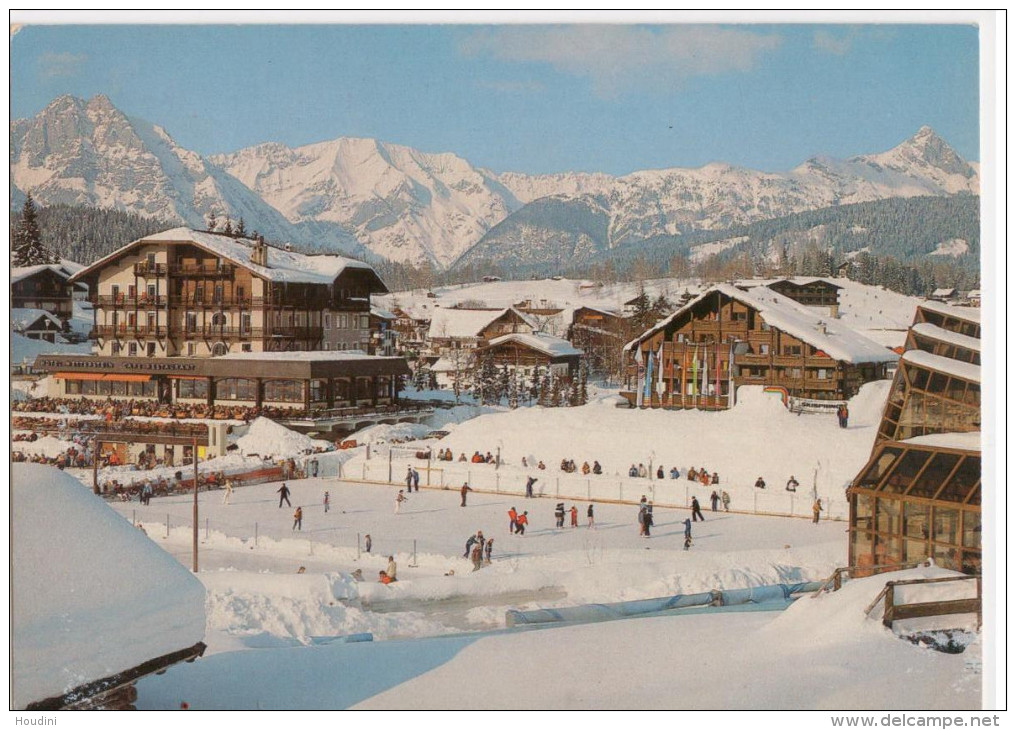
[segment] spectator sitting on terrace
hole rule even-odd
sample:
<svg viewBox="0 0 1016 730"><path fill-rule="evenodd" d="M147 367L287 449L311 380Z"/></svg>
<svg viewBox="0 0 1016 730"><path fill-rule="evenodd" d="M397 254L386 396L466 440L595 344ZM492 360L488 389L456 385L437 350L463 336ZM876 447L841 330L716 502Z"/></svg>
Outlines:
<svg viewBox="0 0 1016 730"><path fill-rule="evenodd" d="M671 479L678 479L680 475L679 467L673 466L669 473Z"/></svg>
<svg viewBox="0 0 1016 730"><path fill-rule="evenodd" d="M468 461L466 456L464 452L463 451L460 455L458 462L466 462Z"/></svg>
<svg viewBox="0 0 1016 730"><path fill-rule="evenodd" d="M593 474L598 475L602 474L602 468L598 461L594 461L594 463L592 468Z"/></svg>
<svg viewBox="0 0 1016 730"><path fill-rule="evenodd" d="M471 463L478 464L485 463L484 457L478 452L480 451L475 451L471 459Z"/></svg>
<svg viewBox="0 0 1016 730"><path fill-rule="evenodd" d="M587 475L591 473L591 468L588 462L586 461L585 461L582 466L581 470L583 475Z"/></svg>
<svg viewBox="0 0 1016 730"><path fill-rule="evenodd" d="M538 463L537 468L540 470L545 470L546 468L545 464L541 459Z"/></svg>
<svg viewBox="0 0 1016 730"><path fill-rule="evenodd" d="M698 473L694 467L690 467L687 473L687 479L690 481L696 481L698 478Z"/></svg>

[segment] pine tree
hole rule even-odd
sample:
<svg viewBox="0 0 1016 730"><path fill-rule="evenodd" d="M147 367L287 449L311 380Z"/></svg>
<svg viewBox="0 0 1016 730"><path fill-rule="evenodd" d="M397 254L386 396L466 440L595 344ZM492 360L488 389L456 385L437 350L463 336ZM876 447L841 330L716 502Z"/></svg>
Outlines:
<svg viewBox="0 0 1016 730"><path fill-rule="evenodd" d="M223 229L223 234L232 237L233 235L233 228L229 217L227 215L225 225Z"/></svg>
<svg viewBox="0 0 1016 730"><path fill-rule="evenodd" d="M560 407L562 402L561 384L556 376L552 375L550 385L550 399L549 403L550 407Z"/></svg>
<svg viewBox="0 0 1016 730"><path fill-rule="evenodd" d="M210 211L207 215L207 230L211 232L215 232L217 225L217 219L214 211Z"/></svg>
<svg viewBox="0 0 1016 730"><path fill-rule="evenodd" d="M246 238L247 234L243 217L241 216L239 220L235 229L234 234L236 238Z"/></svg>
<svg viewBox="0 0 1016 730"><path fill-rule="evenodd" d="M579 381L579 405L585 405L588 401L588 368L585 360L582 360L580 364Z"/></svg>
<svg viewBox="0 0 1016 730"><path fill-rule="evenodd" d="M32 196L28 192L23 208L19 224L14 232L12 244L12 265L17 267L30 266L59 262L42 246L42 235L38 220L38 214Z"/></svg>

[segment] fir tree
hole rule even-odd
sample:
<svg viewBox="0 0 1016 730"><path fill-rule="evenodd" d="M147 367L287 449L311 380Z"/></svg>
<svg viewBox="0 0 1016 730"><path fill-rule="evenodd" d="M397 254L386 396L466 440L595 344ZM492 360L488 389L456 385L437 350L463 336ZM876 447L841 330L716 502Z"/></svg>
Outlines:
<svg viewBox="0 0 1016 730"><path fill-rule="evenodd" d="M214 211L210 211L207 216L207 230L211 232L215 232L217 225L217 219Z"/></svg>
<svg viewBox="0 0 1016 730"><path fill-rule="evenodd" d="M235 229L234 234L236 238L246 238L247 234L243 217L241 216L239 220Z"/></svg>
<svg viewBox="0 0 1016 730"><path fill-rule="evenodd" d="M223 234L232 237L233 235L233 228L229 217L227 215L225 225L223 229Z"/></svg>
<svg viewBox="0 0 1016 730"><path fill-rule="evenodd" d="M23 208L19 223L14 232L12 244L12 265L18 267L31 266L59 262L42 246L42 234L39 224L37 211L32 196L28 192Z"/></svg>
<svg viewBox="0 0 1016 730"><path fill-rule="evenodd" d="M588 401L588 370L585 359L580 362L579 383L579 405L585 405Z"/></svg>

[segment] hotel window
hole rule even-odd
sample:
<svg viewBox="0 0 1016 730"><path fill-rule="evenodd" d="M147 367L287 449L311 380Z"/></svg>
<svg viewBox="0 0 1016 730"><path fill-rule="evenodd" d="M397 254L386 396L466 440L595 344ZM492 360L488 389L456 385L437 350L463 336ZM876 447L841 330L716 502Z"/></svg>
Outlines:
<svg viewBox="0 0 1016 730"><path fill-rule="evenodd" d="M239 284L236 288L236 297L238 301L243 301L245 293L245 287Z"/></svg>
<svg viewBox="0 0 1016 730"><path fill-rule="evenodd" d="M147 294L150 299L155 299L157 292L157 286L154 284L149 284L147 287Z"/></svg>
<svg viewBox="0 0 1016 730"><path fill-rule="evenodd" d="M136 294L136 289L134 285L129 285L128 288L128 298L133 299L135 298Z"/></svg>
<svg viewBox="0 0 1016 730"><path fill-rule="evenodd" d="M207 399L208 393L208 381L203 379L197 380L180 379L176 381L177 387L177 397L182 398L194 398Z"/></svg>
<svg viewBox="0 0 1016 730"><path fill-rule="evenodd" d="M186 345L186 352L187 356L194 356L196 349L195 343L189 341Z"/></svg>
<svg viewBox="0 0 1016 730"><path fill-rule="evenodd" d="M298 380L271 380L264 383L264 400L269 401L294 402L302 402L303 398L303 382Z"/></svg>
<svg viewBox="0 0 1016 730"><path fill-rule="evenodd" d="M119 356L121 353L122 347L121 343L117 342L113 342L111 345L111 354L114 356Z"/></svg>
<svg viewBox="0 0 1016 730"><path fill-rule="evenodd" d="M331 318L330 314L325 314L324 317L324 328L328 330L332 329L331 328Z"/></svg>
<svg viewBox="0 0 1016 730"><path fill-rule="evenodd" d="M204 284L196 284L195 289L195 301L200 302L204 300Z"/></svg>
<svg viewBox="0 0 1016 730"><path fill-rule="evenodd" d="M223 284L217 284L214 286L213 301L216 303L221 303L223 300Z"/></svg>
<svg viewBox="0 0 1016 730"><path fill-rule="evenodd" d="M347 329L347 316L344 314L339 314L338 317L338 322L337 329Z"/></svg>
<svg viewBox="0 0 1016 730"><path fill-rule="evenodd" d="M254 379L234 378L227 378L217 381L216 388L217 398L221 400L243 400L252 401L256 400L257 383Z"/></svg>
<svg viewBox="0 0 1016 730"><path fill-rule="evenodd" d="M241 351L244 352L252 352L252 347L250 343L243 343L241 346Z"/></svg>
<svg viewBox="0 0 1016 730"><path fill-rule="evenodd" d="M148 253L146 260L149 267L154 267L156 262L156 253Z"/></svg>
<svg viewBox="0 0 1016 730"><path fill-rule="evenodd" d="M131 357L136 357L138 353L137 352L137 345L134 341L128 344L128 355Z"/></svg>
<svg viewBox="0 0 1016 730"><path fill-rule="evenodd" d="M369 324L369 315L361 315L359 319L360 321L360 329L368 329L370 325Z"/></svg>
<svg viewBox="0 0 1016 730"><path fill-rule="evenodd" d="M197 317L196 313L192 312L187 312L185 315L185 330L188 332L192 332L196 331L197 327Z"/></svg>

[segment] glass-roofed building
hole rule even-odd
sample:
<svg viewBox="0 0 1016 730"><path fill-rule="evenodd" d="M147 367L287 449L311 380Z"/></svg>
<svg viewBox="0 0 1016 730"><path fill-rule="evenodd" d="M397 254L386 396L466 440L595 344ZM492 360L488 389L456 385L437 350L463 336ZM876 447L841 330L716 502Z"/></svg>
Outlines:
<svg viewBox="0 0 1016 730"><path fill-rule="evenodd" d="M918 307L881 420L871 457L847 491L850 502L850 565L878 571L933 558L936 564L971 574L981 573L980 310L926 301Z"/></svg>

